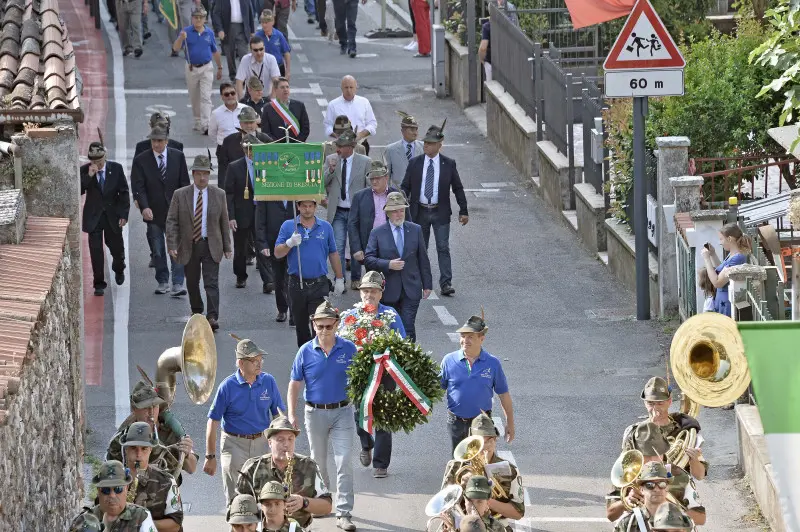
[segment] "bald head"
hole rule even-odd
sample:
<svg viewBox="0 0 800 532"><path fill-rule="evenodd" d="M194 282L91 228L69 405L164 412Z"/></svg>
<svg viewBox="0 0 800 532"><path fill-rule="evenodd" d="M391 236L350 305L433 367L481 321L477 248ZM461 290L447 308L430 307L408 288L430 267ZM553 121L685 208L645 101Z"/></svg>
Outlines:
<svg viewBox="0 0 800 532"><path fill-rule="evenodd" d="M341 84L342 94L345 100L349 101L353 100L357 90L357 83L354 77L350 75L347 75L342 78Z"/></svg>

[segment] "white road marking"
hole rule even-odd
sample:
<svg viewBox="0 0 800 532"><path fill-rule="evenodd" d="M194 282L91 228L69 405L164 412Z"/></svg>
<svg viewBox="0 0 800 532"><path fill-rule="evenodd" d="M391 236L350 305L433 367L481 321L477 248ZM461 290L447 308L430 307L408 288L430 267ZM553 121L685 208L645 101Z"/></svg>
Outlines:
<svg viewBox="0 0 800 532"><path fill-rule="evenodd" d="M328 104L328 103L327 99L323 98L318 98L316 99L317 103L320 107L327 108Z"/></svg>
<svg viewBox="0 0 800 532"><path fill-rule="evenodd" d="M308 58L305 54L299 53L295 55L297 56L296 57L300 63L307 63L309 62Z"/></svg>
<svg viewBox="0 0 800 532"><path fill-rule="evenodd" d="M299 40L295 33L293 31L291 27L287 27L288 31L288 36L290 41L293 42Z"/></svg>
<svg viewBox="0 0 800 532"><path fill-rule="evenodd" d="M451 147L463 147L468 146L468 144L460 143L456 143L450 144L444 143L443 146L444 148ZM388 146L386 145L378 145L370 144L370 148L379 148L384 149ZM480 189L481 191L485 191L484 189ZM292 89L293 92L296 89ZM312 86L316 84L311 84Z"/></svg>
<svg viewBox="0 0 800 532"><path fill-rule="evenodd" d="M457 321L449 312L446 307L442 306L433 306L433 308L440 320L444 325L458 325Z"/></svg>
<svg viewBox="0 0 800 532"><path fill-rule="evenodd" d="M318 96L323 96L323 93L321 87L319 83L309 83L310 91L310 93L315 95Z"/></svg>
<svg viewBox="0 0 800 532"><path fill-rule="evenodd" d="M491 188L471 189L465 188L464 191L467 192L498 192L501 190L498 188Z"/></svg>
<svg viewBox="0 0 800 532"><path fill-rule="evenodd" d="M302 51L302 49L303 49L301 44L297 43L292 46L292 50L295 51Z"/></svg>
<svg viewBox="0 0 800 532"><path fill-rule="evenodd" d="M309 67L305 67L305 65L302 69L303 73L308 74L309 74L313 73L313 69Z"/></svg>
<svg viewBox="0 0 800 532"><path fill-rule="evenodd" d="M323 122L326 118L327 120L327 111L322 109L321 114L323 118Z"/></svg>
<svg viewBox="0 0 800 532"><path fill-rule="evenodd" d="M608 518L594 517L549 517L542 516L538 517L526 517L521 521L540 522L552 522L575 523L609 523Z"/></svg>
<svg viewBox="0 0 800 532"><path fill-rule="evenodd" d="M439 300L439 298L435 292L433 291L431 291L430 296L429 294L428 300Z"/></svg>
<svg viewBox="0 0 800 532"><path fill-rule="evenodd" d="M397 44L392 42L369 39L365 37L356 37L356 44L366 44L398 48L403 48L406 44ZM301 41L316 42L321 42L325 43L329 40L327 37L316 36L312 37L294 37L289 39L292 43ZM291 27L290 32L291 34Z"/></svg>
<svg viewBox="0 0 800 532"><path fill-rule="evenodd" d="M460 339L460 333L453 332L450 332L446 333L451 341L451 342L458 343Z"/></svg>
<svg viewBox="0 0 800 532"><path fill-rule="evenodd" d="M373 58L378 57L378 54L374 53L358 53L356 56L357 60L359 58Z"/></svg>
<svg viewBox="0 0 800 532"><path fill-rule="evenodd" d="M125 281L122 285L110 284L114 310L113 337L114 388L115 396L115 416L117 425L122 423L130 412L129 393L129 357L128 348L131 268L129 260ZM105 5L101 1L100 6L104 30L111 46L113 69L113 84L115 115L115 161L120 163L129 175L127 151L127 107L124 88L125 82L122 52L119 40L109 21L109 14ZM129 226L125 225L122 232L125 256L130 258L129 245ZM106 262L109 266L112 262L110 253L106 247Z"/></svg>

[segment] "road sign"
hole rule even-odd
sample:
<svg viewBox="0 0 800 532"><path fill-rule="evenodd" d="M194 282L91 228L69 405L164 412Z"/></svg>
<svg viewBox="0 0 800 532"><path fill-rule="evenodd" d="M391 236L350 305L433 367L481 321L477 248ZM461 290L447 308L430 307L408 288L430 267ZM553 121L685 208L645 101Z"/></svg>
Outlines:
<svg viewBox="0 0 800 532"><path fill-rule="evenodd" d="M638 0L605 61L603 67L605 71L616 70L633 70L681 68L685 67L685 61L668 31L648 0Z"/></svg>
<svg viewBox="0 0 800 532"><path fill-rule="evenodd" d="M664 69L662 70L625 70L617 71L613 70L605 72L604 88L605 96L609 98L647 96L669 96L684 95L684 78L682 69Z"/></svg>

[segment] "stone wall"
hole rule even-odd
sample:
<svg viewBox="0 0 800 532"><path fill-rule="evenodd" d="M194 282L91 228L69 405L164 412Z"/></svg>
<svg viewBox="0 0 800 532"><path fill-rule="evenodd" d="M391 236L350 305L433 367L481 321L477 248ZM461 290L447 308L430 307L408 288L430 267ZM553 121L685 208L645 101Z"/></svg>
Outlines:
<svg viewBox="0 0 800 532"><path fill-rule="evenodd" d="M610 270L624 286L635 294L636 286L635 239L628 226L612 218L605 220L608 261L608 266ZM658 316L659 303L658 268L658 263L653 254L649 252L649 273L650 303L651 315Z"/></svg>
<svg viewBox="0 0 800 532"><path fill-rule="evenodd" d="M63 253L32 334L18 383L9 388L9 395L5 398L6 418L0 426L0 469L0 492L2 499L0 506L0 531L36 530L63 530L80 505L83 495L81 470L84 450L83 390L81 372L81 349L75 338L68 296L72 264L69 253Z"/></svg>
<svg viewBox="0 0 800 532"><path fill-rule="evenodd" d="M458 42L458 38L450 33L445 33L445 86L447 95L452 98L463 110L467 105L469 94L469 88L467 75L468 69L468 57L467 48L463 46Z"/></svg>
<svg viewBox="0 0 800 532"><path fill-rule="evenodd" d="M559 152L555 145L549 141L541 141L537 143L539 175L542 194L547 203L559 212L563 210L570 210L570 200L571 192L569 182L569 164L565 155Z"/></svg>
<svg viewBox="0 0 800 532"><path fill-rule="evenodd" d="M604 223L606 210L604 196L596 192L594 186L588 183L579 183L574 186L576 201L576 213L579 236L592 253L606 251L607 242L606 227Z"/></svg>
<svg viewBox="0 0 800 532"><path fill-rule="evenodd" d="M499 82L495 81L487 81L485 85L487 126L488 137L493 143L510 161L521 174L528 178L539 174L538 165L538 153L536 147L536 122L526 114Z"/></svg>

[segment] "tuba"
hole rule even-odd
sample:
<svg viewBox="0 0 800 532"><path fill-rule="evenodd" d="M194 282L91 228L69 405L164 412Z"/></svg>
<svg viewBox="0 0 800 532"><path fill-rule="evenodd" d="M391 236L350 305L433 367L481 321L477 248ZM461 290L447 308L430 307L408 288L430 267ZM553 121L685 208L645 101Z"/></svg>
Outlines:
<svg viewBox="0 0 800 532"><path fill-rule="evenodd" d="M201 314L194 314L189 319L184 329L180 346L168 348L159 356L155 378L155 387L158 394L171 406L174 400L176 389L176 373L182 373L184 386L188 396L193 403L199 405L203 404L210 398L215 384L217 364L216 344L212 329L206 318ZM165 420L182 439L186 433L174 417L165 412ZM181 453L173 474L176 479L182 469L185 456Z"/></svg>
<svg viewBox="0 0 800 532"><path fill-rule="evenodd" d="M446 487L440 491L430 499L425 508L425 514L430 517L426 529L430 532L442 531L446 528L443 523L440 527L431 526L435 519L445 512L457 530L459 520L462 515L457 505L462 498L463 494L463 490L461 486L457 484L453 484Z"/></svg>
<svg viewBox="0 0 800 532"><path fill-rule="evenodd" d="M675 334L670 347L670 365L676 382L683 392L682 412L695 416L701 406L718 407L734 402L745 392L750 382L750 375L744 352L744 345L735 321L729 317L716 313L703 313L690 318L679 327ZM684 450L696 447L697 432L694 428L680 432L672 442L667 455L668 461L684 469L689 461Z"/></svg>
<svg viewBox="0 0 800 532"><path fill-rule="evenodd" d="M486 464L483 454L484 442L482 436L469 436L459 443L453 453L453 459L468 462L456 471L454 478L457 484L461 484L463 478L466 473L470 473L474 475L486 476L485 468ZM499 499L508 498L508 495L499 483L492 478L492 493L493 497Z"/></svg>

